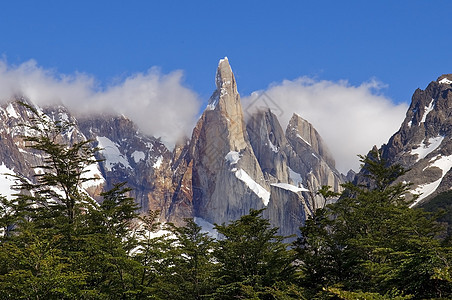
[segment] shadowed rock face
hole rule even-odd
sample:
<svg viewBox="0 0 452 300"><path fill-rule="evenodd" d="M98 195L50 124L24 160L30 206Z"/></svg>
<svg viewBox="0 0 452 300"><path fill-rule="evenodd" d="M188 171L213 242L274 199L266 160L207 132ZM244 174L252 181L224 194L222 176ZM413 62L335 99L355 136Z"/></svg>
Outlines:
<svg viewBox="0 0 452 300"><path fill-rule="evenodd" d="M329 185L339 192L343 177L334 169L334 160L320 136L311 124L297 115L293 116L286 130L282 128L275 114L269 108L256 112L246 124L234 75L226 57L219 62L215 79L216 87L205 110L193 130L191 138L181 142L171 151L157 138L143 135L130 120L122 116L98 116L75 119L62 107L51 107L43 111L53 119L69 118L75 125L71 134L64 137L68 143L90 139L94 145L103 148L95 158L104 160L95 166L101 183L86 188L96 199L103 188L109 189L116 183L125 182L133 189L130 195L135 198L142 211L160 210L160 221L184 225L184 218L196 217L212 223L222 223L237 219L251 210L267 207L264 214L274 226L280 227L279 234L288 235L296 233L307 217L315 208L324 205L323 200L306 189L314 192L322 185ZM27 121L27 112L15 104L0 108L0 123L2 128L0 132L0 162L29 178L34 177L32 166L42 164L42 158L25 148L19 136L21 132L13 126Z"/></svg>
<svg viewBox="0 0 452 300"><path fill-rule="evenodd" d="M448 190L452 187L452 177L450 172L452 155L452 74L441 75L437 80L430 83L425 90L417 89L412 96L412 101L405 118L399 130L389 139L388 143L382 146L383 156L390 164L400 164L410 170L399 180L413 183L413 192L421 193L420 202L427 200L440 192ZM408 199L412 198L407 194Z"/></svg>
<svg viewBox="0 0 452 300"><path fill-rule="evenodd" d="M286 130L286 135L288 139L293 146L298 152L307 149L313 153L321 157L331 168L335 169L335 163L334 159L327 146L323 140L320 135L310 123L297 114L293 114L293 115Z"/></svg>
<svg viewBox="0 0 452 300"><path fill-rule="evenodd" d="M247 124L247 130L253 150L264 174L267 181L272 183L279 182L289 182L290 180L289 172L287 162L286 148L289 147L287 140L277 118L269 109L265 111L260 111L252 115Z"/></svg>
<svg viewBox="0 0 452 300"><path fill-rule="evenodd" d="M280 186L276 184L271 186L271 198L267 209L264 213L264 216L269 219L272 226L279 228L278 234L284 236L288 236L300 233L299 228L302 224L304 224L308 216L312 214L312 203L309 197L304 196L302 191L291 190L282 185Z"/></svg>

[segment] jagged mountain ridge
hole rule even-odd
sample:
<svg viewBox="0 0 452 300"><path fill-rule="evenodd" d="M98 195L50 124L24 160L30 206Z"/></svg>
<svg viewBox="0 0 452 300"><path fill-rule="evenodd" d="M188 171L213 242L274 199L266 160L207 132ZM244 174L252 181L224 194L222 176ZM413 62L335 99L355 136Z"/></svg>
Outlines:
<svg viewBox="0 0 452 300"><path fill-rule="evenodd" d="M450 190L452 186L452 99L452 74L445 74L429 84L425 90L417 89L412 96L412 101L399 130L389 139L388 143L381 147L383 157L391 164L400 164L409 171L398 180L413 183L411 194L421 194L413 205L427 201L439 193ZM408 199L413 198L407 194Z"/></svg>
<svg viewBox="0 0 452 300"><path fill-rule="evenodd" d="M323 200L307 190L315 191L322 185L331 185L337 192L345 178L334 168L334 161L322 139L309 122L294 114L285 132L270 109L256 112L249 121L245 121L235 78L227 58L219 62L216 77L216 88L206 108L195 127L191 138L177 145L170 151L159 139L142 134L131 121L122 116L100 116L75 118L62 106L44 108L43 112L54 119L67 118L75 124L73 133L64 140L70 144L71 139L92 140L94 145L103 148L96 158L105 160L95 167L99 181L88 189L95 198L102 189L110 188L114 183L126 181L133 190L132 195L145 212L150 209L159 210L161 221L182 224L184 218L194 217L202 222L221 223L236 219L254 209L267 208L265 215L273 225L280 227L280 233L286 235L293 234L315 208L324 205ZM26 121L26 112L13 101L0 108L1 140L0 160L8 170L20 173L32 180L34 172L32 166L41 163L35 154L28 154L20 141L20 132L8 131L12 123L18 124Z"/></svg>

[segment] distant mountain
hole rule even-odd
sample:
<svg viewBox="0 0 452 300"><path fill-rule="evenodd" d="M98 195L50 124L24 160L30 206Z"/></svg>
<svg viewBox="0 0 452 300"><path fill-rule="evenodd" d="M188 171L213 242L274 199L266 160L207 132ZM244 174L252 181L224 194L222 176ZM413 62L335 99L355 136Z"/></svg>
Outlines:
<svg viewBox="0 0 452 300"><path fill-rule="evenodd" d="M83 140L92 140L92 145L103 148L95 158L104 160L90 170L99 179L83 188L95 199L102 189L107 189L124 180L133 189L131 195L141 207L143 214L149 210L159 210L161 221L182 224L185 218L194 218L200 224L222 223L237 219L252 209L267 208L264 214L273 225L280 227L280 233L286 235L297 233L299 227L313 210L325 204L323 199L314 193L323 185L331 185L335 191L340 191L345 178L335 168L335 162L322 138L309 122L295 113L284 131L270 107L262 107L245 120L235 78L227 58L220 60L216 74L216 88L204 112L193 130L192 136L170 150L157 138L142 134L132 122L123 116L74 117L62 106L37 108L54 120L68 119L74 124L73 130L62 138L67 143ZM39 154L24 146L20 136L27 134L19 124L28 122L30 117L23 107L12 101L0 107L0 172L21 174L31 180L39 170L32 168L43 162ZM11 178L2 176L0 182L0 192L10 197ZM33 99L21 99L31 104Z"/></svg>

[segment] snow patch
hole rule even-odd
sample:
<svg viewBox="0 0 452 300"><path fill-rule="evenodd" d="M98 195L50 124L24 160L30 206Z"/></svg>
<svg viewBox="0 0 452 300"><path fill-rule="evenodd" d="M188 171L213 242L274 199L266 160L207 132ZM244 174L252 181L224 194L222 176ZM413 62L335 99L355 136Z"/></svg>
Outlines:
<svg viewBox="0 0 452 300"><path fill-rule="evenodd" d="M230 151L230 152L226 154L225 158L229 163L230 165L237 164L241 157L240 153L236 151Z"/></svg>
<svg viewBox="0 0 452 300"><path fill-rule="evenodd" d="M158 169L159 169L163 161L163 157L161 156L159 156L156 162L153 164L153 168Z"/></svg>
<svg viewBox="0 0 452 300"><path fill-rule="evenodd" d="M14 118L19 119L20 117L17 113L12 104L13 103L9 103L7 107L6 106L6 111L9 116Z"/></svg>
<svg viewBox="0 0 452 300"><path fill-rule="evenodd" d="M419 198L413 203L409 206L411 207L415 206L418 202L432 194L438 187L446 174L452 167L452 156L442 156L438 155L435 159L436 159L429 167L439 167L442 171L442 176L437 180L431 183L420 185L413 191L416 194L421 194ZM434 159L430 160L431 161Z"/></svg>
<svg viewBox="0 0 452 300"><path fill-rule="evenodd" d="M437 189L442 180L442 178L439 179L431 183L419 185L413 192L415 194L420 194L420 197L416 199L416 201L411 204L410 207L410 208L414 207L417 203L431 194Z"/></svg>
<svg viewBox="0 0 452 300"><path fill-rule="evenodd" d="M433 98L428 107L426 105L425 108L424 114L423 116L420 123L419 122L419 126L426 121L426 118L429 113L434 109L434 100Z"/></svg>
<svg viewBox="0 0 452 300"><path fill-rule="evenodd" d="M207 104L206 110L214 110L216 107L219 101L219 95L216 95L214 99L212 99L208 105Z"/></svg>
<svg viewBox="0 0 452 300"><path fill-rule="evenodd" d="M438 82L441 84L452 84L452 81L447 78L444 78Z"/></svg>
<svg viewBox="0 0 452 300"><path fill-rule="evenodd" d="M312 145L307 141L299 134L297 132L297 135L295 135L303 141L310 146Z"/></svg>
<svg viewBox="0 0 452 300"><path fill-rule="evenodd" d="M117 144L112 141L106 137L96 137L98 142L98 146L103 149L99 152L103 155L105 159L104 163L107 170L110 171L112 170L113 166L120 164L126 168L132 169L127 159L120 151Z"/></svg>
<svg viewBox="0 0 452 300"><path fill-rule="evenodd" d="M105 180L102 175L97 164L92 164L87 166L84 170L84 172L81 177L84 179L90 178L93 180L86 181L82 183L81 187L86 190L87 189L91 187L95 187L105 183Z"/></svg>
<svg viewBox="0 0 452 300"><path fill-rule="evenodd" d="M268 137L268 141L270 148L274 153L278 153L279 151L278 147L273 144Z"/></svg>
<svg viewBox="0 0 452 300"><path fill-rule="evenodd" d="M220 97L221 97L228 94L227 89L222 87L220 90ZM227 83L226 81L225 83Z"/></svg>
<svg viewBox="0 0 452 300"><path fill-rule="evenodd" d="M452 155L450 156L439 156L438 155L439 159L435 160L433 164L430 166L439 168L443 171L443 175L445 175L452 167Z"/></svg>
<svg viewBox="0 0 452 300"><path fill-rule="evenodd" d="M5 197L9 200L16 198L12 195L18 192L11 188L15 183L15 181L13 177L6 174L15 175L17 174L14 171L10 169L2 162L0 166L0 195Z"/></svg>
<svg viewBox="0 0 452 300"><path fill-rule="evenodd" d="M310 191L302 187L298 187L287 183L275 183L270 185L274 186L287 190L291 191L295 193L302 192L306 192Z"/></svg>
<svg viewBox="0 0 452 300"><path fill-rule="evenodd" d="M427 144L423 144L425 143L423 142L415 149L411 150L411 155L418 155L417 161L424 158L430 153L432 152L439 147L442 142L444 138L444 136L437 136L437 137L429 139Z"/></svg>
<svg viewBox="0 0 452 300"><path fill-rule="evenodd" d="M270 192L269 192L264 188L252 179L243 169L240 169L235 172L235 176L240 180L244 182L256 195L262 199L264 205L267 206L270 198Z"/></svg>
<svg viewBox="0 0 452 300"><path fill-rule="evenodd" d="M68 117L67 113L61 113L60 116L60 120L63 121L68 122L70 121L69 119L69 115Z"/></svg>
<svg viewBox="0 0 452 300"><path fill-rule="evenodd" d="M145 159L145 153L141 151L134 151L131 155L135 162L135 163L139 163L138 162Z"/></svg>

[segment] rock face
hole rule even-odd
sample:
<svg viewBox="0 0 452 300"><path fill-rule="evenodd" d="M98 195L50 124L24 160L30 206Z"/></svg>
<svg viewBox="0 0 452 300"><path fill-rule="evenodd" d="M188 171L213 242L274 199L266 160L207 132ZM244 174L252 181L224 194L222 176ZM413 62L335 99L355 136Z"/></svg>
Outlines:
<svg viewBox="0 0 452 300"><path fill-rule="evenodd" d="M335 167L335 161L328 148L319 134L312 125L307 121L302 118L299 114L294 114L292 117L286 130L287 137L295 149L300 150L304 150L306 149L315 154L322 157L323 161L334 169Z"/></svg>
<svg viewBox="0 0 452 300"><path fill-rule="evenodd" d="M288 165L287 148L290 147L286 138L283 130L277 118L269 109L265 111L259 111L253 115L251 117L247 125L247 131L249 135L251 144L255 154L264 174L266 180L271 183L280 182L290 182L290 175Z"/></svg>
<svg viewBox="0 0 452 300"><path fill-rule="evenodd" d="M103 116L94 118L79 120L79 126L84 135L93 142L93 146L102 148L97 158L104 160L98 165L106 181L106 189L112 188L115 183L126 182L132 190L130 196L134 197L141 208L142 213L151 210L160 210L160 215L163 219L167 218L171 199L171 195L173 191L171 166L172 154L160 140L152 137L144 136L131 121L124 117Z"/></svg>
<svg viewBox="0 0 452 300"><path fill-rule="evenodd" d="M304 223L306 217L316 209L325 205L324 199L314 193L320 186L329 185L337 192L341 191L341 185L344 181L344 177L333 167L335 163L326 145L318 133L311 124L295 113L291 119L285 132L283 131L277 118L270 110L256 112L248 121L247 129L254 152L261 167L266 181L271 184L269 204L265 214L274 226L281 227L280 234L287 235L297 232L300 225Z"/></svg>
<svg viewBox="0 0 452 300"><path fill-rule="evenodd" d="M294 114L290 121L286 130L286 136L291 147L288 151L287 155L289 159L289 167L302 178L302 182L305 182L307 188L311 191L315 191L322 186L331 186L334 191L339 192L342 190L341 185L345 180L344 176L339 173L335 168L335 162L326 145L318 133L309 122L303 119L298 115ZM325 205L323 198L318 195L314 195L313 205L315 209Z"/></svg>
<svg viewBox="0 0 452 300"><path fill-rule="evenodd" d="M187 161L193 167L187 170L192 177L191 188L193 192L193 214L211 223L221 223L236 219L254 209L267 208L264 214L274 226L281 227L280 233L286 235L296 233L307 217L315 208L324 205L323 200L309 192L303 185L308 186L314 192L322 185L330 185L339 192L343 177L334 169L334 162L326 146L317 132L308 122L295 115L284 132L277 118L269 109L259 111L253 115L245 126L241 104L234 76L227 59L220 61L216 77L216 88L206 109L194 129Z"/></svg>
<svg viewBox="0 0 452 300"><path fill-rule="evenodd" d="M264 214L274 226L280 227L279 234L286 235L295 234L313 210L325 204L322 199L314 193L323 185L331 185L335 191L340 191L344 177L335 170L334 160L320 136L310 123L295 113L284 132L275 114L269 108L258 111L245 123L236 80L226 57L220 60L216 74L216 88L206 108L193 130L191 138L181 142L171 152L159 139L142 134L131 121L122 116L98 116L75 119L62 107L51 107L43 110L51 119L70 119L76 125L64 138L67 143L90 139L94 145L102 148L95 158L104 160L94 167L99 178L98 182L85 188L95 199L103 189L111 188L115 183L126 182L132 189L131 196L135 198L143 213L149 210L159 210L161 222L172 222L182 226L185 218L194 218L201 223L222 223L237 219L252 209L267 208ZM24 132L14 125L27 122L29 117L24 109L13 102L2 106L0 110L0 169L22 174L32 180L34 173L33 166L41 164L42 158L25 147L20 137Z"/></svg>
<svg viewBox="0 0 452 300"><path fill-rule="evenodd" d="M240 100L234 76L227 59L223 59L219 62L216 78L216 89L210 99L207 107L194 129L190 145L190 160L192 164L192 178L194 211L195 215L211 223L221 223L236 219L240 216L248 213L250 208L257 209L263 208L269 200L268 185L265 181L260 167L255 156L247 134Z"/></svg>
<svg viewBox="0 0 452 300"><path fill-rule="evenodd" d="M452 166L452 121L450 117L452 113L452 74L441 75L437 80L430 83L425 90L417 89L412 96L412 101L405 118L399 130L392 136L387 144L382 146L383 157L391 164L398 163L410 170L399 179L413 183L412 194L421 194L416 203L424 202L438 193L450 189L452 185L452 174L450 170Z"/></svg>
<svg viewBox="0 0 452 300"><path fill-rule="evenodd" d="M297 188L290 184L280 183L271 184L271 195L269 204L267 209L264 213L264 216L268 218L272 226L279 227L279 235L288 236L296 234L299 234L299 228L306 220L308 216L312 214L313 207L312 202L309 197L303 196L303 192L308 192L308 190L303 188Z"/></svg>

